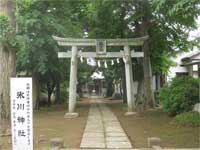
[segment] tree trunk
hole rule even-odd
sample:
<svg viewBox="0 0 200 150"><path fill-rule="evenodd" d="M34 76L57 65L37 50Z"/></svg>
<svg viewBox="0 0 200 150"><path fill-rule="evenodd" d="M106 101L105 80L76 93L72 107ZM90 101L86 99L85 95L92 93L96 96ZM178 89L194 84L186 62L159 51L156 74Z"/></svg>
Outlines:
<svg viewBox="0 0 200 150"><path fill-rule="evenodd" d="M108 97L112 96L113 92L113 80L108 80L107 83L107 92L106 96Z"/></svg>
<svg viewBox="0 0 200 150"><path fill-rule="evenodd" d="M6 128L9 126L5 125L11 121L9 121L10 117L10 95L9 97L10 89L10 77L15 77L16 73L16 55L15 50L8 45L9 46L6 46L2 43L0 43L0 133L5 132ZM12 27L15 27L15 22L14 11L14 2L11 0L0 0L0 14L3 15L7 16L10 20L10 23Z"/></svg>
<svg viewBox="0 0 200 150"><path fill-rule="evenodd" d="M152 72L150 56L150 48L149 41L151 40L146 40L148 41L145 41L143 46L142 49L143 53L144 51L144 56L142 64L143 64L144 82L144 96L145 94L144 100L145 102L144 107L145 107L147 103L150 107L154 107L155 105L155 101L153 92L152 87ZM135 21L135 28L136 28L135 32L137 36L144 36L148 35L148 31L151 24L151 14L152 16L151 8L149 2L150 1L137 1L136 10L137 11L141 11L144 13L142 19L141 17L142 22L143 23L139 24L139 21Z"/></svg>
<svg viewBox="0 0 200 150"><path fill-rule="evenodd" d="M136 103L142 103L142 86L143 80L138 80L137 93L136 99Z"/></svg>
<svg viewBox="0 0 200 150"><path fill-rule="evenodd" d="M9 64L9 51L5 50L1 44L0 49L0 115L1 121L0 119L1 127L1 132L5 132L6 128L6 122L8 122L10 114L9 111L10 113L9 105L10 107L9 92L9 83L10 85L9 79L10 75Z"/></svg>
<svg viewBox="0 0 200 150"><path fill-rule="evenodd" d="M56 85L56 98L55 102L56 104L60 104L61 103L60 94L60 81L58 81Z"/></svg>
<svg viewBox="0 0 200 150"><path fill-rule="evenodd" d="M34 99L33 104L33 108L37 110L39 110L40 95L41 91L40 92L41 87L40 86L40 82L38 76L38 75L33 73L33 83L34 81L33 86L33 101Z"/></svg>
<svg viewBox="0 0 200 150"><path fill-rule="evenodd" d="M155 100L152 88L152 73L151 64L150 57L149 46L148 41L145 41L143 47L144 56L143 60L143 64L144 80L144 87L145 101L145 105L147 102L149 106L153 108L154 106L155 108Z"/></svg>
<svg viewBox="0 0 200 150"><path fill-rule="evenodd" d="M124 38L125 36L126 23L124 19L126 15L127 7L126 9L127 3L126 1L121 2L123 3L124 7L120 7L121 10L119 11L121 11L120 20L121 27L119 31L120 35L120 38ZM125 65L122 59L120 59L120 65L122 69L122 77L121 75L122 79L122 83L123 95L122 94L123 98L123 103L127 103L127 95L126 80L125 69Z"/></svg>
<svg viewBox="0 0 200 150"><path fill-rule="evenodd" d="M47 89L48 99L47 100L48 108L51 104L51 96L52 92L51 88L52 88L50 84L51 83L47 83Z"/></svg>
<svg viewBox="0 0 200 150"><path fill-rule="evenodd" d="M125 66L123 60L120 60L120 62L122 69L122 82L123 96L122 94L123 98L123 103L127 103L127 99L126 86L126 79L125 70Z"/></svg>
<svg viewBox="0 0 200 150"><path fill-rule="evenodd" d="M137 101L137 105L141 112L143 112L144 111L146 107L144 99L142 93L142 88L143 80L138 80L137 95L137 99L136 97Z"/></svg>
<svg viewBox="0 0 200 150"><path fill-rule="evenodd" d="M47 99L48 107L52 106L51 105L51 94L52 93L48 92L48 101Z"/></svg>
<svg viewBox="0 0 200 150"><path fill-rule="evenodd" d="M77 93L81 99L83 93L82 92L82 84L80 83L78 83L77 88ZM96 90L96 92L97 92L97 91Z"/></svg>
<svg viewBox="0 0 200 150"><path fill-rule="evenodd" d="M122 85L122 81L121 79L120 86L120 94L122 98L123 96L123 92Z"/></svg>
<svg viewBox="0 0 200 150"><path fill-rule="evenodd" d="M150 41L149 39L145 41L143 45L142 50L144 52L143 65L144 80L144 84L145 104L148 104L151 108L155 107L155 100L152 88L152 72L150 56ZM142 4L142 8L145 13L144 12L144 17L142 18L142 22L139 28L139 34L142 36L150 35L148 33L150 25L151 25L151 10L150 5L148 1L142 1L141 6Z"/></svg>
<svg viewBox="0 0 200 150"><path fill-rule="evenodd" d="M46 85L47 85L48 98L47 102L48 104L48 108L51 104L51 96L56 85L56 81L54 80L53 79L51 84L51 81L48 81Z"/></svg>

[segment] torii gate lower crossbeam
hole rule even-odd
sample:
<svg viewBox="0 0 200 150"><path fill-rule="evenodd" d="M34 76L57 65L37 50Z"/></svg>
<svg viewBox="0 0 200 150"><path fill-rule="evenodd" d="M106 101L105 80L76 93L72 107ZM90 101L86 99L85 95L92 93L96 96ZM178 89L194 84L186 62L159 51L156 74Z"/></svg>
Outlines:
<svg viewBox="0 0 200 150"><path fill-rule="evenodd" d="M126 80L127 98L127 103L128 107L126 115L127 114L133 114L134 109L135 107L134 105L135 101L133 91L133 77L132 66L131 57L143 57L143 52L138 52L130 51L130 45L139 46L143 45L143 42L148 38L147 36L139 38L127 39L114 39L100 40L104 42L99 43L94 39L80 39L62 38L53 36L53 38L57 41L60 46L72 46L72 50L67 52L59 52L58 55L59 58L71 58L70 78L69 99L69 105L68 111L65 115L65 118L72 118L77 117L80 115L79 114L75 112L76 100L77 78L77 65L78 57L84 57L89 58L87 57L102 58L108 58L119 57L123 58L125 65ZM96 45L98 50L97 52L84 52L78 51L77 45L78 46L93 46ZM122 46L124 47L124 51L116 52L106 52L106 46ZM97 45L101 45L102 47L99 48ZM100 53L99 51L100 48Z"/></svg>

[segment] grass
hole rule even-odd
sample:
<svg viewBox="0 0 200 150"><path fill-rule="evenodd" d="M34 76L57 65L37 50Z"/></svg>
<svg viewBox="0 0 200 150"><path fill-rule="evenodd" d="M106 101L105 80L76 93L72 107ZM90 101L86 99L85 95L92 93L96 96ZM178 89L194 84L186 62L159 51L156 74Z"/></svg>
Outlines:
<svg viewBox="0 0 200 150"><path fill-rule="evenodd" d="M175 121L179 124L186 126L200 126L200 113L195 111L190 111L192 112L187 112L180 114L175 117Z"/></svg>
<svg viewBox="0 0 200 150"><path fill-rule="evenodd" d="M200 146L199 140L200 136L199 134L200 132L200 127L189 127L181 126L178 124L174 123L174 118L169 116L160 109L153 110L149 110L143 113L140 113L134 116L123 116L126 111L126 105L122 104L109 104L109 106L119 119L123 127L130 139L134 147L139 148L143 147L147 147L147 138L150 137L157 137L161 138L162 142L162 146L166 148L199 148Z"/></svg>
<svg viewBox="0 0 200 150"><path fill-rule="evenodd" d="M82 104L78 104L76 111L80 113L80 117L72 119L64 119L64 115L67 111L67 106L53 106L49 108L42 108L38 111L34 111L33 126L34 124L34 149L39 150L44 149L48 149L50 145L50 142L49 142L51 138L60 137L64 139L65 144L65 148L75 148L79 147L84 129L87 120L88 112L89 105ZM11 137L4 137L3 140L3 150L11 150L11 143L9 142ZM39 139L41 139L41 135L45 141L39 142Z"/></svg>

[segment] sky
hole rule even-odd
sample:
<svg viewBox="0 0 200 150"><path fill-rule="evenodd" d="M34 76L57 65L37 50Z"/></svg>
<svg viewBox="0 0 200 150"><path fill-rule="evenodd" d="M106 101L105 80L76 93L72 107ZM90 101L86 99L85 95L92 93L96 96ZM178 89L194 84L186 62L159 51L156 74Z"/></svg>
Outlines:
<svg viewBox="0 0 200 150"><path fill-rule="evenodd" d="M200 16L199 16L196 21L197 23L198 28L197 29L190 32L190 36L189 39L193 39L197 37L200 37Z"/></svg>
<svg viewBox="0 0 200 150"><path fill-rule="evenodd" d="M196 21L197 23L197 29L192 31L190 31L189 39L192 40L198 37L200 37L200 16L199 16ZM200 50L196 47L194 47L192 51L195 52L195 51L199 51Z"/></svg>

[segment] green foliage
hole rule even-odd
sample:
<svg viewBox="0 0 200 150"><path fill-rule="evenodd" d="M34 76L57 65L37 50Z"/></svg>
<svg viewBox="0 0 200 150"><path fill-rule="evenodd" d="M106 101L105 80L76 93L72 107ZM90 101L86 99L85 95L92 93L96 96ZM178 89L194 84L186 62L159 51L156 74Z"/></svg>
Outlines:
<svg viewBox="0 0 200 150"><path fill-rule="evenodd" d="M52 35L55 35L65 37L82 37L83 33L82 23L79 18L84 18L80 15L84 16L82 11L85 5L83 4L86 2L77 2L61 0L62 1L43 1L37 0L33 1L29 0L17 0L18 11L17 18L19 29L18 33L18 37L20 41L20 47L17 52L17 72L25 71L29 74L36 74L40 81L40 82L47 83L47 82L56 83L65 80L65 83L69 78L69 60L59 60L57 56L58 50L67 51L56 44L55 40L53 40Z"/></svg>
<svg viewBox="0 0 200 150"><path fill-rule="evenodd" d="M91 66L89 66L88 63L87 65L85 60L82 64L79 60L78 67L79 65L78 70L78 76L77 74L78 78L78 81L79 85L85 85L83 84L91 82L91 78L90 77L94 71L95 68Z"/></svg>
<svg viewBox="0 0 200 150"><path fill-rule="evenodd" d="M144 0L113 1L103 0L89 1L87 0L83 1L61 0L57 1L25 0L16 0L17 4L17 22L19 29L17 39L20 46L17 52L17 72L24 71L30 74L36 73L42 82L46 82L50 80L69 80L69 64L69 60L58 60L57 55L57 50L66 51L66 49L59 47L52 38L52 35L56 35L64 37L83 38L132 38L140 36L140 26L144 17L146 16L150 17L150 21L148 27L149 40L151 60L153 71L157 73L166 72L172 63L169 59L169 56L175 53L175 49L183 51L190 49L196 43L192 41L188 41L188 35L189 31L196 28L195 20L199 13L198 0L176 0L172 1L160 0L154 0L150 1ZM105 78L110 81L121 78L124 71L124 65L121 60L121 64L108 65L108 69L100 68L98 69L104 72ZM80 84L83 84L89 81L89 77L96 68L91 68L84 64L79 64L79 70L78 79ZM134 81L144 76L143 75L141 62L133 58ZM121 47L109 47L107 51L118 51L124 48ZM141 51L141 48L132 47L137 51ZM84 47L83 51L88 51L88 49ZM1 27L8 27L6 24L5 25L1 25ZM84 34L85 31L89 34ZM5 21L0 21L1 23Z"/></svg>
<svg viewBox="0 0 200 150"><path fill-rule="evenodd" d="M2 15L0 15L0 34L1 32L0 37L0 41L5 41L7 39L6 36L10 31L8 18L6 16Z"/></svg>
<svg viewBox="0 0 200 150"><path fill-rule="evenodd" d="M179 124L186 126L200 126L200 113L195 111L189 111L191 112L186 112L178 115L175 117L175 121Z"/></svg>
<svg viewBox="0 0 200 150"><path fill-rule="evenodd" d="M148 28L148 33L150 37L149 42L152 68L154 72L159 72L164 71L165 73L173 62L169 61L170 56L176 54L177 51L187 51L191 49L199 44L196 39L191 41L188 37L191 30L197 28L197 25L195 21L200 13L199 0L176 0L170 1L164 0L140 1L134 0L135 3L136 11L133 15L133 19L136 25L141 21L143 17L147 17L149 20L147 28ZM149 5L149 7L146 6Z"/></svg>
<svg viewBox="0 0 200 150"><path fill-rule="evenodd" d="M149 23L148 28L150 51L152 68L154 73L167 72L169 68L173 63L169 59L171 55L173 55L178 51L186 51L191 50L193 46L198 44L198 41L196 39L192 41L188 39L188 37L190 30L197 28L195 20L200 13L199 6L198 8L199 0L173 0L175 1L157 0L149 1L145 0L137 1L139 0L125 1L115 1L95 0L97 1L88 3L86 11L87 17L86 21L87 23L87 30L89 33L89 37L94 38L131 38L140 36L140 26L144 17L149 17ZM117 48L112 48L111 51L113 51ZM116 75L118 73L113 73Z"/></svg>
<svg viewBox="0 0 200 150"><path fill-rule="evenodd" d="M60 98L62 102L66 102L68 99L67 85L69 83L65 83L65 82L61 84L60 87Z"/></svg>
<svg viewBox="0 0 200 150"><path fill-rule="evenodd" d="M172 83L168 86L163 87L160 91L159 96L159 98L161 101L162 102L164 111L171 114L178 114L192 110L192 109L194 105L195 104L199 102L199 79L195 79L189 76L186 76L182 77L177 77L173 79Z"/></svg>
<svg viewBox="0 0 200 150"><path fill-rule="evenodd" d="M10 22L8 17L4 15L0 15L0 42L4 44L5 46L5 44L9 44L11 46L16 46L17 42L15 34L14 36L15 31L13 27L11 27Z"/></svg>

